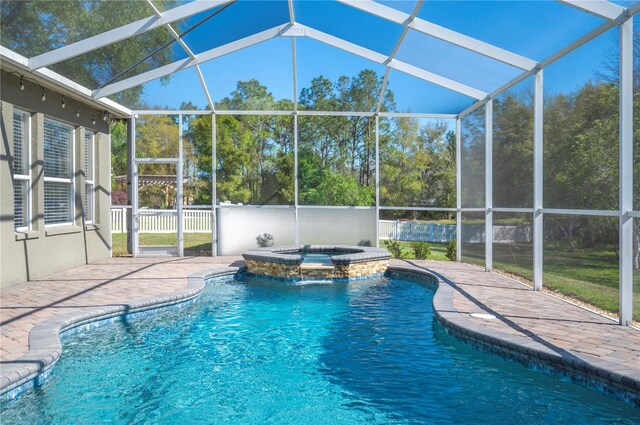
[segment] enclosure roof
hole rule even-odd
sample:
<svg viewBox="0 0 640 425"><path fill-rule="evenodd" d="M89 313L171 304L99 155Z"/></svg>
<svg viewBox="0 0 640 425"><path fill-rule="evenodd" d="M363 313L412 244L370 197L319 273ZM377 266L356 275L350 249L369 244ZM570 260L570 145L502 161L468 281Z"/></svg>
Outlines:
<svg viewBox="0 0 640 425"><path fill-rule="evenodd" d="M300 63L302 40L310 40L361 58L384 75L379 99L372 112L380 112L387 83L400 73L430 87L439 88L458 100L454 103L457 113L481 103L545 66L627 20L640 9L638 2L594 0L587 1L571 0L524 2L375 1L369 0L308 1L302 0L249 1L239 0L200 0L175 2L175 7L162 11L162 3L146 0L148 16L133 16L132 22L79 39L49 51L38 51L14 45L15 52L3 47L1 51L3 68L6 63L72 90L76 95L89 96L117 114L126 114L128 109L110 101L108 97L164 77L188 71L192 73L195 84L200 85L211 110L216 106L212 95L217 89L215 79L208 78L203 65L221 63L222 58L244 50L265 46L277 39L291 39L288 54L272 58L290 69L293 109L298 110L299 67L309 65ZM118 46L159 32L168 32L171 41L133 54L124 68L101 72L90 91L47 69L69 69L72 60L97 54L110 46ZM329 68L342 65L329 56L314 60ZM97 67L107 68L108 64L97 60Z"/></svg>

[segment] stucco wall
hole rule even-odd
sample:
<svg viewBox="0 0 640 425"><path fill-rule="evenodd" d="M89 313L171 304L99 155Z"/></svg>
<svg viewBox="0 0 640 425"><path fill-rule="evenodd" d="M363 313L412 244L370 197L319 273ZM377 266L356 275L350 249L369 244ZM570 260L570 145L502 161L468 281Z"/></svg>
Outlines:
<svg viewBox="0 0 640 425"><path fill-rule="evenodd" d="M110 186L110 144L108 123L102 120L102 111L87 106L70 97L65 97L66 108L61 107L61 94L46 89L46 101L41 100L42 90L37 84L24 80L25 90L20 90L20 81L18 76L2 71L0 78L0 98L2 105L0 129L2 137L0 148L0 285L4 287L20 282L41 277L56 272L110 257L111 236L109 222ZM53 227L44 225L43 138L44 116L72 125L75 129L75 222L73 226ZM14 231L13 179L11 166L13 146L13 114L14 106L32 115L31 161L30 166L32 181L31 231L18 233ZM93 225L85 225L83 212L85 183L84 170L84 128L95 132L95 216ZM80 117L76 117L76 110L80 111ZM92 116L96 123L92 125Z"/></svg>

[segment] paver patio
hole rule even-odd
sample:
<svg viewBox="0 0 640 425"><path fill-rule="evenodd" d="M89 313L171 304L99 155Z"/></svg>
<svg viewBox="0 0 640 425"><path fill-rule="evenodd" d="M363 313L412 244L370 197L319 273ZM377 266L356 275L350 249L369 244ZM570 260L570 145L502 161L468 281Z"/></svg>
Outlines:
<svg viewBox="0 0 640 425"><path fill-rule="evenodd" d="M544 346L558 353L566 353L589 362L595 360L612 362L640 377L640 331L619 325L611 320L547 294L533 291L527 287L507 278L486 272L474 266L454 262L394 260L392 265L428 269L452 283L454 288L452 304L456 312L466 316L471 323L491 330L521 337ZM156 297L182 289L187 286L187 277L196 272L242 264L240 257L188 257L184 258L114 258L54 274L49 277L12 286L0 292L0 362L5 366L14 362L28 351L28 334L35 325L60 314L78 311L94 310L111 305L124 305L133 300ZM497 317L492 320L469 317L471 313L487 313Z"/></svg>
<svg viewBox="0 0 640 425"><path fill-rule="evenodd" d="M559 353L568 352L579 358L587 360L591 357L596 357L640 372L640 331L630 327L619 326L617 322L553 296L547 293L534 291L529 287L499 275L485 272L478 267L462 263L431 261L410 261L401 262L429 269L447 278L455 283L453 304L458 313L481 313L494 315L497 319L489 320L469 316L469 320L483 326L540 343Z"/></svg>
<svg viewBox="0 0 640 425"><path fill-rule="evenodd" d="M58 314L86 310L96 309L101 306L124 304L135 299L152 298L184 288L187 284L187 276L198 271L226 267L241 259L241 257L187 257L183 258L115 258L72 269L43 278L12 286L0 292L0 360L4 363L18 358L28 351L28 334L35 325Z"/></svg>

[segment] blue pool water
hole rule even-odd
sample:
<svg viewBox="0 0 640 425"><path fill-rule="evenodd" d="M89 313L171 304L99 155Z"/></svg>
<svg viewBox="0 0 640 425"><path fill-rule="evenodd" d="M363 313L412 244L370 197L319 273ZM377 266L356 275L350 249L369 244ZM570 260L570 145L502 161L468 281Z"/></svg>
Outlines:
<svg viewBox="0 0 640 425"><path fill-rule="evenodd" d="M586 387L475 350L445 334L434 319L431 304L433 292L417 283L384 278L327 284L296 284L243 276L240 280L209 284L198 303L152 316L124 321L67 338L53 377L41 388L3 406L0 418L1 424L91 424L95 423L176 424L208 423L259 424L406 424L415 423L450 424L481 423L516 424L551 424L640 423L640 409Z"/></svg>
<svg viewBox="0 0 640 425"><path fill-rule="evenodd" d="M314 253L308 252L310 253L301 253L303 259L303 263L311 263L327 265L332 265L331 255L324 254ZM338 254L331 254L336 255Z"/></svg>

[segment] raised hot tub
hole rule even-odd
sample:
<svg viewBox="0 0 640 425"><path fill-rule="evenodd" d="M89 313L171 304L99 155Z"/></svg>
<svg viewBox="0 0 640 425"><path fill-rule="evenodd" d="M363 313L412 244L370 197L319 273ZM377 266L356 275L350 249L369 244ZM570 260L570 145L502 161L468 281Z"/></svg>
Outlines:
<svg viewBox="0 0 640 425"><path fill-rule="evenodd" d="M243 253L248 272L252 274L287 279L334 279L354 279L384 274L388 266L391 255L386 249L370 247L341 245L301 245L295 246L258 248Z"/></svg>

